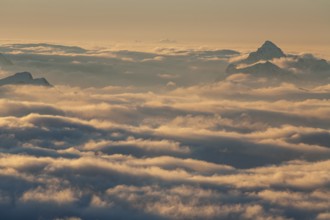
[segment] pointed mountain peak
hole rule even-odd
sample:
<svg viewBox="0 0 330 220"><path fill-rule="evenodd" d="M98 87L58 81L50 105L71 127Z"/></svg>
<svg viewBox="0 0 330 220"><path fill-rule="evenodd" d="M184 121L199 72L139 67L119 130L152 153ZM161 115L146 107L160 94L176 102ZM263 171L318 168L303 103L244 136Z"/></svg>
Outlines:
<svg viewBox="0 0 330 220"><path fill-rule="evenodd" d="M267 53L267 52L270 53L277 53L278 55L285 56L285 55L281 49L276 45L273 42L269 41L265 41L263 45L256 51L260 53L262 52Z"/></svg>
<svg viewBox="0 0 330 220"><path fill-rule="evenodd" d="M264 43L257 51L250 53L248 57L244 62L250 64L263 60L271 60L275 58L277 58L286 57L286 56L282 50L276 45L272 42L267 40Z"/></svg>
<svg viewBox="0 0 330 220"><path fill-rule="evenodd" d="M267 41L266 40L262 46L263 47L269 48L273 47L274 48L278 48L277 45L276 45L272 42L268 40Z"/></svg>

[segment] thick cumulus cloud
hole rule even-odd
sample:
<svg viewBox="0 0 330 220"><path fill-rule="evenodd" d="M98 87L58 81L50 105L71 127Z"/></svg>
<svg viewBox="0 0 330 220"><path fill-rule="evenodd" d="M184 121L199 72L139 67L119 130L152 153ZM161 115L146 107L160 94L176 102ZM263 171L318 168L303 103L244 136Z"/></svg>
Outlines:
<svg viewBox="0 0 330 220"><path fill-rule="evenodd" d="M149 87L141 88L141 84L109 85L100 89L91 82L90 88L60 85L48 88L33 86L1 86L0 92L0 219L216 219L328 219L330 189L330 125L330 86L326 83L303 87L290 82L272 83L270 78L256 78L240 73L215 81L218 77L197 84L191 81L184 87L179 80L187 73L200 73L228 61L235 53L231 51L204 51L161 49L156 53L145 53L126 51L91 51L76 47L42 44L2 46L17 65L52 69L60 61L63 65L48 73L55 78L56 70L63 75L74 65L81 69L79 80L89 80L81 72L95 71L102 74L102 69L84 68L90 64L109 70L100 64L109 65L110 61L126 67L128 72L140 65L155 78L142 78L151 84L156 80L176 81L177 88L167 89ZM166 70L165 65L176 64ZM64 64L76 60L69 66Z"/></svg>

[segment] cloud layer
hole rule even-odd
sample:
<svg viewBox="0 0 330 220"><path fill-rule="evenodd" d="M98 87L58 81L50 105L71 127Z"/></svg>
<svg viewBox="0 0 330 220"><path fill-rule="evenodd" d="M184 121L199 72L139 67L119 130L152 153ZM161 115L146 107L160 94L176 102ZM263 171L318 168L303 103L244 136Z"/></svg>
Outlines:
<svg viewBox="0 0 330 220"><path fill-rule="evenodd" d="M50 76L60 72L59 79L76 71L69 68L75 65L86 73L79 76L87 83L89 74L82 60L88 60L100 69L90 69L96 74L102 74L101 59L107 64L110 60L129 69L140 65L148 71L147 84L153 84L156 79L177 82L176 87L164 90L150 86L147 90L139 85L113 85L99 88L95 85L87 88L63 85L47 88L35 86L0 86L0 218L6 219L212 219L327 219L329 215L330 157L330 108L329 104L330 86L326 83L304 87L288 82L273 83L271 79L255 78L242 74L223 76L223 80L203 81L196 83L192 80L184 86L177 80L187 75L179 72L188 67L187 72L206 73L208 64L227 63L233 52L225 51L173 51L155 55L128 51L111 52L115 58L108 58L82 48L44 45L12 45L7 51L16 66L49 69ZM158 71L150 67L164 68L174 62L173 69L185 65L174 73L169 66L168 72ZM63 65L54 69L60 60ZM64 65L76 60L74 64ZM156 78L148 78L152 74Z"/></svg>

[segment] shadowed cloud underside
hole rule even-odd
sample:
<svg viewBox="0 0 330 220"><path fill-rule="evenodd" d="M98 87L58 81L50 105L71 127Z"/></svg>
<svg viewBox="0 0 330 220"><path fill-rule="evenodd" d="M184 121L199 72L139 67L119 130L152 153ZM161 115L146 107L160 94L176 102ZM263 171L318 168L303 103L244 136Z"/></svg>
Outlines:
<svg viewBox="0 0 330 220"><path fill-rule="evenodd" d="M328 62L311 54L290 54L267 40L256 52L247 53L225 49L221 50L166 48L158 48L153 52L141 52L103 48L92 49L54 44L9 44L0 46L0 52L14 65L1 65L0 98L0 218L6 219L230 219L327 219L329 206L330 124L330 74ZM34 79L43 77L50 81L54 86L35 86ZM238 72L228 72L231 66Z"/></svg>

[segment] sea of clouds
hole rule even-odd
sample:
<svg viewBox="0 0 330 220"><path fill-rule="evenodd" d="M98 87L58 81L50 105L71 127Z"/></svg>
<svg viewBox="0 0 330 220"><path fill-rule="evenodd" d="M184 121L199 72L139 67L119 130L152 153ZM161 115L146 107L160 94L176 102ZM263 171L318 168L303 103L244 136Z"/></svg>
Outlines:
<svg viewBox="0 0 330 220"><path fill-rule="evenodd" d="M306 219L329 220L330 196L330 85L324 78L306 87L288 82L273 83L271 78L255 78L246 74L225 75L225 68L234 56L242 56L238 52L226 50L195 50L159 49L154 52L114 51L107 49L88 50L78 47L42 44L14 44L1 46L0 51L13 61L14 66L1 68L1 77L20 71L31 71L34 76L46 77L55 87L25 86L7 85L0 88L0 219L251 219L255 220Z"/></svg>

